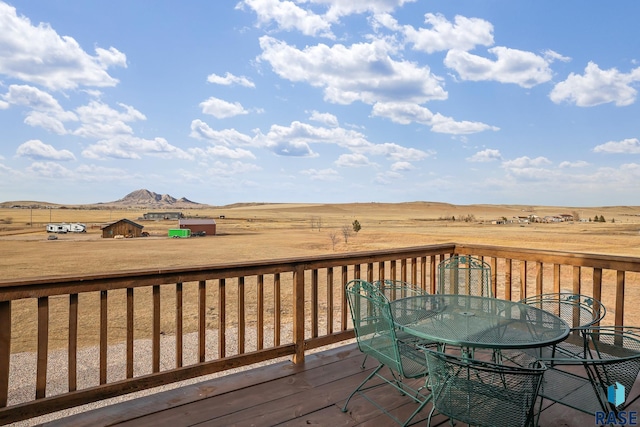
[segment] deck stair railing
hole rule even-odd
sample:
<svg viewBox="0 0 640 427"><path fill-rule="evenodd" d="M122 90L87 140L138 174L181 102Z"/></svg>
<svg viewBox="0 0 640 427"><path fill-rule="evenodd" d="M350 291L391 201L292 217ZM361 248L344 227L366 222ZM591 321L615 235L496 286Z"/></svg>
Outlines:
<svg viewBox="0 0 640 427"><path fill-rule="evenodd" d="M517 300L533 294L568 291L591 296L606 305L608 314L603 323L619 325L640 325L640 314L624 309L640 301L640 258L449 243L416 247L253 262L134 271L77 276L62 276L0 281L0 424L6 424L73 407L162 385L285 357L300 364L308 351L354 338L343 286L350 280L360 278L370 281L389 279L413 283L428 292L436 292L437 264L453 254L478 256L491 265L493 293L498 298Z"/></svg>

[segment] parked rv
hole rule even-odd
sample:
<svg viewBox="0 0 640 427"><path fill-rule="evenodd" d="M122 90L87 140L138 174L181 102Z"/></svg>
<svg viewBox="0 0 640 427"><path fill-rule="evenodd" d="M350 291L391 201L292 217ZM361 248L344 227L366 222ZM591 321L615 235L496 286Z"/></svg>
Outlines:
<svg viewBox="0 0 640 427"><path fill-rule="evenodd" d="M60 223L56 224L47 224L46 229L47 233L65 233L72 232L77 233L86 232L86 225L79 223Z"/></svg>

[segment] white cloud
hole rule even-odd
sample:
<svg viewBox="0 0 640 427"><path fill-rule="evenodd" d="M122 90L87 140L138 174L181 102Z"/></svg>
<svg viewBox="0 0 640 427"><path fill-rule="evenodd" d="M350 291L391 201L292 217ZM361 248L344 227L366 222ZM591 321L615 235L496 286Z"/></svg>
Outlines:
<svg viewBox="0 0 640 427"><path fill-rule="evenodd" d="M112 66L126 67L126 56L113 47L108 49L96 48L96 55L92 56L86 53L72 37L59 35L49 24L41 23L37 26L32 25L29 19L18 15L15 8L0 1L0 47L0 73L13 78L40 85L55 90L76 88L80 86L92 86L96 87L115 86L119 81L107 74L107 69Z"/></svg>
<svg viewBox="0 0 640 427"><path fill-rule="evenodd" d="M175 159L194 160L192 155L168 143L164 138L146 139L135 137L128 135L120 135L112 138L99 141L83 150L82 154L85 158L96 159L105 159L109 158L122 159L140 159L143 155L147 155L169 159L177 158Z"/></svg>
<svg viewBox="0 0 640 427"><path fill-rule="evenodd" d="M207 140L215 144L220 144L225 146L238 145L251 145L253 141L253 138L234 129L226 129L219 131L214 130L209 127L208 124L200 120L197 119L192 121L191 126L191 131L190 136L197 139Z"/></svg>
<svg viewBox="0 0 640 427"><path fill-rule="evenodd" d="M488 130L498 131L498 127L488 125L480 122L462 121L456 121L450 117L446 117L438 113L434 115L430 110L415 103L401 102L380 102L375 104L372 109L372 116L385 117L396 123L407 124L414 122L430 126L432 131L440 133L455 134L467 134L476 133Z"/></svg>
<svg viewBox="0 0 640 427"><path fill-rule="evenodd" d="M425 18L425 23L431 26L429 29L422 28L416 29L411 26L404 26L403 31L406 41L412 44L415 50L431 53L453 49L464 51L469 51L479 45L486 46L490 46L494 44L493 35L493 27L491 23L482 19L476 18L469 18L462 16L456 16L453 23L449 21L441 14L426 13Z"/></svg>
<svg viewBox="0 0 640 427"><path fill-rule="evenodd" d="M208 174L217 178L220 177L227 177L237 175L246 174L251 172L258 171L262 169L260 166L254 164L237 161L229 163L218 161L216 161L212 167L207 170Z"/></svg>
<svg viewBox="0 0 640 427"><path fill-rule="evenodd" d="M242 0L235 8L242 8L246 6L253 10L257 14L259 25L267 25L273 22L277 25L279 29L287 31L294 30L300 31L302 34L310 36L321 36L333 38L331 31L331 22L327 18L308 10L302 8L292 1L268 0Z"/></svg>
<svg viewBox="0 0 640 427"><path fill-rule="evenodd" d="M320 4L329 5L329 9L327 15L333 18L355 14L369 12L373 14L380 14L390 12L402 6L407 3L412 3L418 0L308 0L314 4Z"/></svg>
<svg viewBox="0 0 640 427"><path fill-rule="evenodd" d="M249 114L239 102L232 103L215 97L211 97L199 104L204 114L208 114L220 119L232 117L239 115Z"/></svg>
<svg viewBox="0 0 640 427"><path fill-rule="evenodd" d="M568 161L564 161L559 164L559 168L580 168L590 166L589 162L578 160L580 161L572 161L574 162Z"/></svg>
<svg viewBox="0 0 640 427"><path fill-rule="evenodd" d="M590 62L585 69L584 75L570 74L565 81L556 84L549 96L554 103L569 102L581 107L589 107L607 103L614 103L618 106L627 106L632 104L636 101L637 91L631 85L636 82L640 81L640 68L633 69L629 74L622 73L614 68L607 70L601 70L597 64Z"/></svg>
<svg viewBox="0 0 640 427"><path fill-rule="evenodd" d="M302 170L300 173L307 176L312 180L323 181L335 181L341 178L339 174L336 170L329 168L325 169L319 170L314 169Z"/></svg>
<svg viewBox="0 0 640 427"><path fill-rule="evenodd" d="M334 162L336 166L349 168L356 167L369 167L373 165L365 155L358 153L353 153L349 154L344 154L340 155L338 159Z"/></svg>
<svg viewBox="0 0 640 427"><path fill-rule="evenodd" d="M324 88L324 98L331 103L348 104L359 101L369 104L380 102L400 101L422 103L432 100L443 100L448 97L440 78L432 74L428 66L419 66L412 62L392 60L391 56L399 48L389 40L376 39L368 43L358 43L348 46L337 44L330 47L324 44L308 46L301 50L268 36L261 36L260 45L263 51L257 61L267 61L279 77L295 82L306 82L312 86Z"/></svg>
<svg viewBox="0 0 640 427"><path fill-rule="evenodd" d="M313 110L309 119L323 124L329 126L333 127L337 127L339 124L337 117L335 115L328 113L321 113Z"/></svg>
<svg viewBox="0 0 640 427"><path fill-rule="evenodd" d="M513 83L525 88L529 88L548 81L552 78L552 72L549 66L550 60L530 52L503 47L495 47L487 50L496 56L495 61L457 49L453 49L448 52L444 61L445 65L458 73L461 79L473 81L497 81L503 83Z"/></svg>
<svg viewBox="0 0 640 427"><path fill-rule="evenodd" d="M215 159L219 158L238 159L256 159L256 156L248 150L240 148L231 148L226 146L216 145L211 147L201 148L193 148L188 150L190 154L192 154L194 158L201 160L208 157Z"/></svg>
<svg viewBox="0 0 640 427"><path fill-rule="evenodd" d="M628 154L640 154L640 141L636 138L631 138L629 139L625 139L621 141L610 141L597 146L592 150L596 153L605 153Z"/></svg>
<svg viewBox="0 0 640 427"><path fill-rule="evenodd" d="M50 94L32 86L24 85L11 85L7 93L1 97L7 102L7 105L14 105L24 107L31 109L26 115L25 124L35 127L41 127L49 131L61 135L67 133L64 122L73 121L77 121L79 117L74 113L69 111L65 111L54 97Z"/></svg>
<svg viewBox="0 0 640 427"><path fill-rule="evenodd" d="M106 139L122 135L132 135L133 129L125 123L146 120L146 116L134 108L124 104L118 104L122 110L120 111L114 109L106 104L93 100L89 104L77 108L76 112L82 125L71 133L86 138L104 138Z"/></svg>
<svg viewBox="0 0 640 427"><path fill-rule="evenodd" d="M490 162L500 160L502 160L502 157L500 151L496 149L486 149L476 153L472 156L466 159L471 162Z"/></svg>
<svg viewBox="0 0 640 427"><path fill-rule="evenodd" d="M246 87L255 88L255 84L244 76L236 76L228 72L223 76L225 77L214 74L210 74L207 78L207 82L227 86L235 84L238 84Z"/></svg>
<svg viewBox="0 0 640 427"><path fill-rule="evenodd" d="M527 156L523 156L515 159L503 162L503 166L506 168L518 168L539 167L549 165L553 163L545 157L540 156L535 158L531 158Z"/></svg>
<svg viewBox="0 0 640 427"><path fill-rule="evenodd" d="M16 154L21 157L27 157L36 160L53 160L68 161L76 159L72 152L68 150L57 150L52 145L46 144L39 140L30 140L17 147Z"/></svg>
<svg viewBox="0 0 640 427"><path fill-rule="evenodd" d="M404 172L409 171L415 169L415 168L411 163L404 161L400 161L392 164L390 170L396 172Z"/></svg>
<svg viewBox="0 0 640 427"><path fill-rule="evenodd" d="M259 134L257 138L261 145L281 155L294 156L316 156L309 144L314 143L323 143L334 144L352 149L359 147L369 146L370 144L361 133L343 128L332 128L318 127L297 121L293 121L290 126L272 125L269 131L266 135Z"/></svg>
<svg viewBox="0 0 640 427"><path fill-rule="evenodd" d="M35 162L25 170L31 174L46 178L65 179L71 179L75 177L74 172L55 162Z"/></svg>

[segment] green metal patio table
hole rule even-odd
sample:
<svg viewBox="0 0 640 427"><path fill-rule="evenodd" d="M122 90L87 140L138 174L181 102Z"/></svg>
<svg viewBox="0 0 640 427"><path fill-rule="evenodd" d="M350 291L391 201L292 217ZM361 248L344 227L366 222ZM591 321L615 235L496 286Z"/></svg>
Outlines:
<svg viewBox="0 0 640 427"><path fill-rule="evenodd" d="M391 302L391 310L398 328L417 337L446 345L453 345L470 350L481 348L498 350L510 349L537 348L555 344L564 340L569 335L570 329L568 324L558 316L533 306L513 301L478 296L460 295L431 294L403 298Z"/></svg>

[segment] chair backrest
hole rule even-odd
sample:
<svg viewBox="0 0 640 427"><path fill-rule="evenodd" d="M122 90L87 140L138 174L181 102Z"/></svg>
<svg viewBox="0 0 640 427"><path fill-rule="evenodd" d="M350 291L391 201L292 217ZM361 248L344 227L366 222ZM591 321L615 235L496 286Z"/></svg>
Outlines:
<svg viewBox="0 0 640 427"><path fill-rule="evenodd" d="M603 304L599 301L589 296L566 292L535 295L522 299L520 302L531 305L554 314L564 320L573 329L581 328L591 326L599 323L606 314L606 310Z"/></svg>
<svg viewBox="0 0 640 427"><path fill-rule="evenodd" d="M373 285L377 287L384 295L388 301L393 301L399 298L403 298L428 294L428 292L414 285L404 281L396 280L386 279L373 282Z"/></svg>
<svg viewBox="0 0 640 427"><path fill-rule="evenodd" d="M547 368L541 363L537 362L530 368L507 365L500 365L468 358L463 359L453 355L429 350L425 350L433 399L433 410L464 423L480 426L512 427L532 424L534 413L534 407L538 394L543 374Z"/></svg>
<svg viewBox="0 0 640 427"><path fill-rule="evenodd" d="M493 289L491 281L491 267L487 262L475 257L463 255L454 255L438 263L438 293L443 294L460 294L493 297Z"/></svg>
<svg viewBox="0 0 640 427"><path fill-rule="evenodd" d="M588 341L588 356L585 362L593 368L594 373L604 392L610 386L618 383L624 386L626 401L640 371L640 328L620 326L603 326L586 328L583 331Z"/></svg>
<svg viewBox="0 0 640 427"><path fill-rule="evenodd" d="M424 356L415 357L415 349L411 349L408 345L398 340L389 301L378 287L367 281L356 279L347 283L346 290L358 345L361 352L376 359L380 363L404 377L410 378L426 370Z"/></svg>

